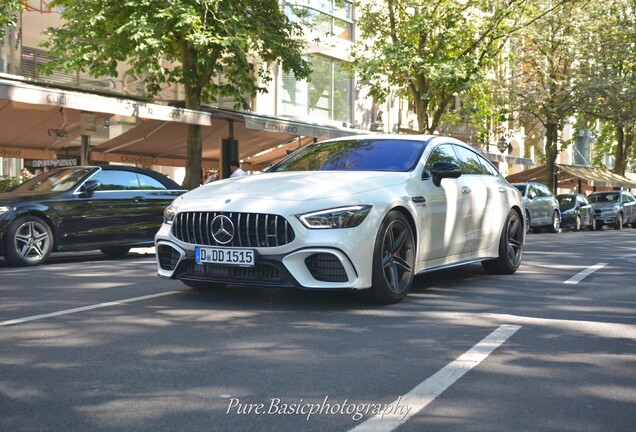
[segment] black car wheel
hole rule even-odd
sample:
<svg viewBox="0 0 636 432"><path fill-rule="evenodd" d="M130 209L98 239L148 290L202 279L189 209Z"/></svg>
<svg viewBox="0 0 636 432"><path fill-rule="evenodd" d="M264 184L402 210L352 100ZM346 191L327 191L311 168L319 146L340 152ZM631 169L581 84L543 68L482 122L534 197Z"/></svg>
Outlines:
<svg viewBox="0 0 636 432"><path fill-rule="evenodd" d="M615 223L614 228L616 230L622 230L623 228L623 217L622 213L618 213Z"/></svg>
<svg viewBox="0 0 636 432"><path fill-rule="evenodd" d="M574 228L577 232L582 230L582 224L581 217L578 215L577 215L575 220L575 224Z"/></svg>
<svg viewBox="0 0 636 432"><path fill-rule="evenodd" d="M549 231L552 233L558 233L560 229L560 217L557 211L554 211L552 219L552 223L549 227Z"/></svg>
<svg viewBox="0 0 636 432"><path fill-rule="evenodd" d="M123 246L119 247L106 247L99 250L105 255L111 258L120 258L124 256L130 251L131 247L128 247Z"/></svg>
<svg viewBox="0 0 636 432"><path fill-rule="evenodd" d="M521 219L516 211L510 210L500 238L499 249L499 254L498 258L491 260L483 261L482 265L485 271L491 274L511 274L515 273L520 265L523 249L523 229Z"/></svg>
<svg viewBox="0 0 636 432"><path fill-rule="evenodd" d="M365 299L377 303L390 304L399 302L407 295L412 285L415 263L415 241L412 229L407 219L400 212L394 211L389 213L380 226L374 249L372 283L372 288L359 292Z"/></svg>
<svg viewBox="0 0 636 432"><path fill-rule="evenodd" d="M9 263L15 266L29 266L38 265L45 261L53 249L53 235L50 228L46 222L40 218L35 216L25 216L18 219L11 224L7 231L5 248L6 248L5 257Z"/></svg>
<svg viewBox="0 0 636 432"><path fill-rule="evenodd" d="M597 229L596 219L594 218L592 218L591 221L591 223L589 227L590 231L596 231Z"/></svg>
<svg viewBox="0 0 636 432"><path fill-rule="evenodd" d="M526 221L525 230L526 234L530 232L530 214L526 209L525 213L526 217Z"/></svg>

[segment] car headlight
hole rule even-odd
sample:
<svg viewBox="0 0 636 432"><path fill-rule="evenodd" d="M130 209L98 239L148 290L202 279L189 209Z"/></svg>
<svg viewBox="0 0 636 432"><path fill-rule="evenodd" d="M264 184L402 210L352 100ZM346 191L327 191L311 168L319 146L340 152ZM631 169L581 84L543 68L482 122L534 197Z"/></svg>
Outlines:
<svg viewBox="0 0 636 432"><path fill-rule="evenodd" d="M360 225L369 213L372 207L371 205L360 205L322 210L320 211L298 215L299 220L308 228L313 229L350 228Z"/></svg>
<svg viewBox="0 0 636 432"><path fill-rule="evenodd" d="M177 198L164 210L163 215L163 222L166 224L172 224L176 216L179 205L182 199L181 195L180 197Z"/></svg>

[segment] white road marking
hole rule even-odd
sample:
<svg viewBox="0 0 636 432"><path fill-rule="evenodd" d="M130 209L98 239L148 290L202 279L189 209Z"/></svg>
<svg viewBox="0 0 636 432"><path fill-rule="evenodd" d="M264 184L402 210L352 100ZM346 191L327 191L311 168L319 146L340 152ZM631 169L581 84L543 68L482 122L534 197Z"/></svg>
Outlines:
<svg viewBox="0 0 636 432"><path fill-rule="evenodd" d="M0 322L0 327L8 326L42 319L76 313L85 311L130 303L179 293L181 291L169 291L166 292L131 298L81 307L59 311L46 314L37 315Z"/></svg>
<svg viewBox="0 0 636 432"><path fill-rule="evenodd" d="M348 432L390 432L394 430L428 405L465 374L478 365L516 332L521 328L521 326L511 325L502 325L485 338L455 360L418 385L405 395L399 397L391 403L395 408L399 405L408 407L408 413L401 410L390 414L376 415L353 428Z"/></svg>
<svg viewBox="0 0 636 432"><path fill-rule="evenodd" d="M597 271L608 265L608 263L599 263L586 269L580 272L568 280L564 281L564 284L577 284L588 276Z"/></svg>

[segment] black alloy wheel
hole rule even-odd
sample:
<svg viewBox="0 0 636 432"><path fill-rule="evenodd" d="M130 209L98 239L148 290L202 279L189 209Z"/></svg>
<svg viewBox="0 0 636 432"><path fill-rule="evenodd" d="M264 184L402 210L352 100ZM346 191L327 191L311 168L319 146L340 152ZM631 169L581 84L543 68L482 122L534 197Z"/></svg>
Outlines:
<svg viewBox="0 0 636 432"><path fill-rule="evenodd" d="M415 265L415 238L410 223L403 214L398 211L392 211L386 217L380 227L375 244L373 260L372 285L370 289L361 291L360 295L367 300L378 303L389 304L400 302L409 292L413 281Z"/></svg>
<svg viewBox="0 0 636 432"><path fill-rule="evenodd" d="M516 272L520 265L523 251L524 233L521 217L515 210L510 210L503 228L499 245L499 256L491 260L483 261L482 265L486 272L493 274L512 274Z"/></svg>

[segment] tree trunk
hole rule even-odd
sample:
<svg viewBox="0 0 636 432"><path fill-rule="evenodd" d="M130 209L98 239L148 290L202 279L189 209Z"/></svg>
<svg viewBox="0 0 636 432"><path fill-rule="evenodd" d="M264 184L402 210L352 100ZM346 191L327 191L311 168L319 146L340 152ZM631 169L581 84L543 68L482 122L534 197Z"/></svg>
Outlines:
<svg viewBox="0 0 636 432"><path fill-rule="evenodd" d="M187 133L187 150L186 173L183 184L184 187L190 190L200 186L202 173L202 143L201 126L194 124L188 124ZM199 110L201 106L201 89L198 83L187 82L184 84L185 98L185 109ZM196 76L196 52L188 46L187 42L182 42L182 62L184 70L189 70L189 76Z"/></svg>
<svg viewBox="0 0 636 432"><path fill-rule="evenodd" d="M545 176L545 183L551 191L555 192L554 176L555 172L555 165L558 154L558 128L556 124L548 123L546 126L545 160L546 173Z"/></svg>
<svg viewBox="0 0 636 432"><path fill-rule="evenodd" d="M616 132L616 138L617 144L615 154L615 162L614 173L624 176L627 170L627 165L631 156L633 145L633 129L626 129L617 127Z"/></svg>

